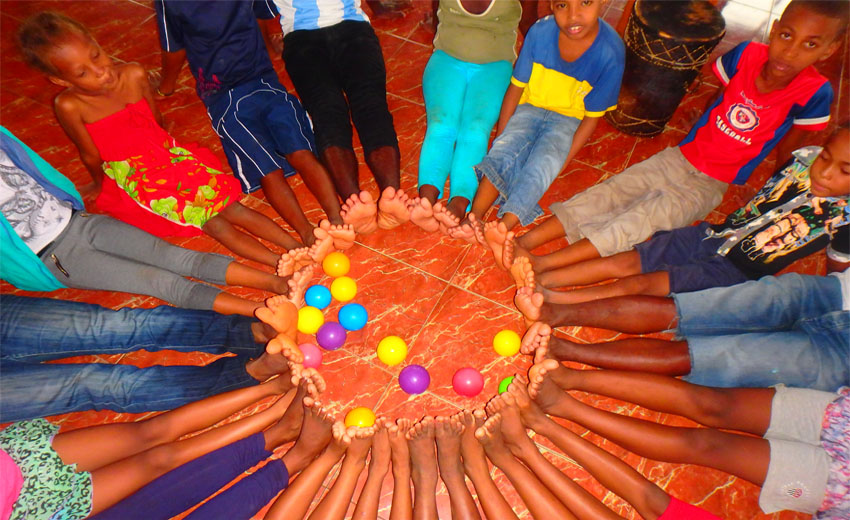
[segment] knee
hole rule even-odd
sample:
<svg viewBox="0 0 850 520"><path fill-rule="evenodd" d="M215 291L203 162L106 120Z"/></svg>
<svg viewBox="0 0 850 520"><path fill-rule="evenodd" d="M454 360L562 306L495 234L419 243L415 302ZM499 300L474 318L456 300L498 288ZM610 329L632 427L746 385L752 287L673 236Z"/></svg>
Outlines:
<svg viewBox="0 0 850 520"><path fill-rule="evenodd" d="M141 457L140 464L147 469L148 474L159 476L173 469L178 453L177 448L174 443L169 443L157 446L143 452Z"/></svg>
<svg viewBox="0 0 850 520"><path fill-rule="evenodd" d="M736 404L734 396L727 389L696 386L691 398L691 408L694 420L706 426L719 428L728 423L727 419L731 411L735 408Z"/></svg>
<svg viewBox="0 0 850 520"><path fill-rule="evenodd" d="M454 121L442 114L430 114L427 121L426 138L433 138L451 140L453 143L458 137L458 128L455 121Z"/></svg>
<svg viewBox="0 0 850 520"><path fill-rule="evenodd" d="M681 440L687 452L694 454L693 460L674 461L683 463L694 462L705 464L700 461L708 461L720 459L729 443L726 435L717 430L708 428L695 428L691 429L687 429Z"/></svg>
<svg viewBox="0 0 850 520"><path fill-rule="evenodd" d="M220 236L228 231L232 227L223 213L220 214L206 222L202 229L207 234L214 237Z"/></svg>

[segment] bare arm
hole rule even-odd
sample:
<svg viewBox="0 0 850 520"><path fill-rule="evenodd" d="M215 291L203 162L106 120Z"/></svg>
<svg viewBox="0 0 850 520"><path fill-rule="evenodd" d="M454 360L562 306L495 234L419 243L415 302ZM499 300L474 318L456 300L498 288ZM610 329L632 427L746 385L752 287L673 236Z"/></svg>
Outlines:
<svg viewBox="0 0 850 520"><path fill-rule="evenodd" d="M589 139L595 130L601 117L591 117L585 116L579 125L574 135L569 153L565 161L564 166L570 162Z"/></svg>
<svg viewBox="0 0 850 520"><path fill-rule="evenodd" d="M103 181L102 159L90 135L84 125L76 100L69 96L61 94L56 98L54 105L55 114L60 125L77 148L81 159L92 177L93 186L80 191L99 191Z"/></svg>
<svg viewBox="0 0 850 520"><path fill-rule="evenodd" d="M524 89L511 83L508 87L504 97L496 129L496 136L500 135L504 129L508 121L515 111L517 107Z"/></svg>
<svg viewBox="0 0 850 520"><path fill-rule="evenodd" d="M780 166L792 158L792 152L801 147L806 139L808 132L797 127L792 126L776 147L776 165ZM811 135L816 135L816 133L812 131Z"/></svg>
<svg viewBox="0 0 850 520"><path fill-rule="evenodd" d="M161 77L159 88L159 92L165 95L169 95L173 93L176 87L176 82L186 58L185 48L175 52L161 51L161 62L162 66Z"/></svg>

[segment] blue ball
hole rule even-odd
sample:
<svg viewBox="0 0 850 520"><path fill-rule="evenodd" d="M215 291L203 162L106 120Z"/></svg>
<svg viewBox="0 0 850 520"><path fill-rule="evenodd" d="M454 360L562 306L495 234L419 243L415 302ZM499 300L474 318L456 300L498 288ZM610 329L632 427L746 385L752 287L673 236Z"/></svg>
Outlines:
<svg viewBox="0 0 850 520"><path fill-rule="evenodd" d="M349 303L340 308L338 315L338 321L344 328L350 331L354 331L362 329L366 325L368 318L368 314L366 310L362 305L355 303Z"/></svg>
<svg viewBox="0 0 850 520"><path fill-rule="evenodd" d="M330 290L328 288L321 285L314 285L309 287L305 293L305 299L306 305L315 307L319 309L323 309L329 305L332 298Z"/></svg>

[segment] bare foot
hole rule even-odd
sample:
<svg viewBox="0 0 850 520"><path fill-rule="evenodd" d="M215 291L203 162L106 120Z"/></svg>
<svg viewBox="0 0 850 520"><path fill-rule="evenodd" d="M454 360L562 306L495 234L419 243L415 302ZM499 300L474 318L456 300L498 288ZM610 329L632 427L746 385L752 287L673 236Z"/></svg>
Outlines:
<svg viewBox="0 0 850 520"><path fill-rule="evenodd" d="M406 437L407 432L412 428L412 420L405 418L398 418L395 423L388 423L387 428L391 450L392 458L392 470L394 474L409 475L410 469L410 458L409 449Z"/></svg>
<svg viewBox="0 0 850 520"><path fill-rule="evenodd" d="M382 229L392 229L410 220L410 213L407 206L408 198L407 194L400 189L390 186L385 188L380 197L378 203L377 226Z"/></svg>
<svg viewBox="0 0 850 520"><path fill-rule="evenodd" d="M510 458L514 458L504 443L501 431L501 426L502 418L498 413L487 418L483 425L475 430L475 436L484 449L489 459L498 465Z"/></svg>
<svg viewBox="0 0 850 520"><path fill-rule="evenodd" d="M541 315L541 310L544 298L542 294L534 291L531 287L525 286L518 289L514 301L517 308L524 316L526 321L529 326L534 322L539 320Z"/></svg>
<svg viewBox="0 0 850 520"><path fill-rule="evenodd" d="M381 417L376 422L375 433L372 442L370 465L370 472L373 467L385 474L389 467L391 455L390 439L388 429L392 423L385 418Z"/></svg>
<svg viewBox="0 0 850 520"><path fill-rule="evenodd" d="M346 455L347 460L350 457L359 462L365 462L367 456L370 450L372 443L372 439L375 433L375 426L366 428L356 427L350 427L347 433L349 437L352 437L352 441L347 450Z"/></svg>
<svg viewBox="0 0 850 520"><path fill-rule="evenodd" d="M300 375L301 381L306 387L307 396L316 399L320 393L324 392L326 388L326 383L323 377L315 368L306 368L301 370Z"/></svg>
<svg viewBox="0 0 850 520"><path fill-rule="evenodd" d="M350 248L354 245L355 237L355 232L353 228L350 224L341 224L337 225L331 224L326 218L320 222L320 228L325 230L332 238L334 248L341 250L345 250Z"/></svg>
<svg viewBox="0 0 850 520"><path fill-rule="evenodd" d="M310 451L317 452L326 446L332 437L332 426L334 423L334 417L327 409L323 408L320 402L310 397L304 397L302 401L304 410L303 415L303 419L300 430L298 443L301 443L303 448Z"/></svg>
<svg viewBox="0 0 850 520"><path fill-rule="evenodd" d="M411 461L411 466L414 484L418 483L425 486L436 488L438 476L435 453L435 433L433 417L426 416L411 427L406 434Z"/></svg>
<svg viewBox="0 0 850 520"><path fill-rule="evenodd" d="M528 377L529 382L528 387L528 394L540 407L543 411L549 413L560 402L565 398L566 392L560 388L554 380L557 376L560 369L564 368L561 363L555 360L549 359L539 363L534 364L529 370Z"/></svg>
<svg viewBox="0 0 850 520"><path fill-rule="evenodd" d="M440 225L435 218L434 209L430 201L426 198L421 198L417 197L412 199L408 203L408 209L410 216L410 220L416 225L428 232L433 232L440 229Z"/></svg>
<svg viewBox="0 0 850 520"><path fill-rule="evenodd" d="M463 470L461 458L461 435L464 430L464 426L459 417L441 417L436 417L435 424L435 436L437 448L438 462L441 478L445 481L450 478L463 478Z"/></svg>
<svg viewBox="0 0 850 520"><path fill-rule="evenodd" d="M277 275L281 277L286 277L291 275L302 267L313 264L309 254L310 248L306 247L300 247L302 248L293 249L282 254L278 262L277 269Z"/></svg>
<svg viewBox="0 0 850 520"><path fill-rule="evenodd" d="M507 235L504 246L503 257L503 263L507 266L513 265L514 261L519 258L528 258L530 262L531 256L529 252L520 246L517 242L514 231L510 231Z"/></svg>
<svg viewBox="0 0 850 520"><path fill-rule="evenodd" d="M492 415L500 415L502 419L501 424L501 430L507 443L515 456L519 456L523 453L517 450L530 444L533 450L533 445L529 439L514 397L512 394L506 392L491 399L487 406L488 413Z"/></svg>
<svg viewBox="0 0 850 520"><path fill-rule="evenodd" d="M457 226L452 227L448 229L448 233L451 237L464 240L475 245L483 244L476 235L476 228L480 228L481 224L473 213L469 213L464 222L460 222Z"/></svg>
<svg viewBox="0 0 850 520"><path fill-rule="evenodd" d="M449 229L456 227L460 224L460 219L449 211L441 202L437 202L433 208L434 218L438 223L440 232L445 235L449 235Z"/></svg>
<svg viewBox="0 0 850 520"><path fill-rule="evenodd" d="M303 363L303 355L295 343L287 335L280 334L267 343L265 351L256 359L247 362L245 368L247 373L253 378L262 382L276 375L283 377L291 373L293 365Z"/></svg>
<svg viewBox="0 0 850 520"><path fill-rule="evenodd" d="M328 446L327 450L332 452L339 456L346 451L352 440L348 433L348 430L342 421L336 421L332 427L332 441Z"/></svg>
<svg viewBox="0 0 850 520"><path fill-rule="evenodd" d="M547 323L536 321L529 326L524 335L521 344L521 353L528 355L534 355L539 350L544 350L548 349L548 345L551 337L552 331L551 327Z"/></svg>
<svg viewBox="0 0 850 520"><path fill-rule="evenodd" d="M484 239L486 244L492 251L497 266L506 271L509 267L503 264L503 255L504 245L508 232L506 225L502 222L498 221L493 221L487 223L484 227Z"/></svg>
<svg viewBox="0 0 850 520"><path fill-rule="evenodd" d="M508 393L513 397L515 401L524 425L533 430L542 420L546 420L547 417L542 410L531 398L528 392L528 379L522 375L518 375L508 386Z"/></svg>
<svg viewBox="0 0 850 520"><path fill-rule="evenodd" d="M273 327L278 334L284 334L292 336L292 333L297 330L297 307L289 300L287 296L279 295L266 299L265 306L258 308L255 312L255 316L265 323Z"/></svg>
<svg viewBox="0 0 850 520"><path fill-rule="evenodd" d="M313 229L313 233L317 241L308 249L308 254L312 262L319 265L332 250L334 246L334 242L328 231L319 227Z"/></svg>
<svg viewBox="0 0 850 520"><path fill-rule="evenodd" d="M349 197L342 206L340 214L345 224L351 225L356 234L367 234L376 231L378 227L376 219L377 211L377 205L369 192L361 190L360 194L354 194Z"/></svg>
<svg viewBox="0 0 850 520"><path fill-rule="evenodd" d="M287 282L289 287L288 296L289 301L297 308L304 307L304 294L312 279L314 272L314 266L311 264L301 268L292 275L291 279ZM295 319L297 328L297 312Z"/></svg>
<svg viewBox="0 0 850 520"><path fill-rule="evenodd" d="M512 264L506 264L511 266L510 273L514 280L517 287L518 288L529 286L533 289L535 288L532 266L530 260L526 257L518 257L514 259ZM529 279L532 281L531 285L529 285Z"/></svg>
<svg viewBox="0 0 850 520"><path fill-rule="evenodd" d="M482 447L475 437L475 431L482 426L486 419L486 416L483 410L478 409L474 411L463 410L452 417L460 421L464 428L461 438L461 451L464 469L466 473L472 476L473 474L482 475L489 472L489 467Z"/></svg>
<svg viewBox="0 0 850 520"><path fill-rule="evenodd" d="M276 426L276 430L277 440L280 444L294 440L298 438L304 418L304 414L305 408L303 400L308 394L308 387L311 383L309 380L302 377L297 386L295 396Z"/></svg>

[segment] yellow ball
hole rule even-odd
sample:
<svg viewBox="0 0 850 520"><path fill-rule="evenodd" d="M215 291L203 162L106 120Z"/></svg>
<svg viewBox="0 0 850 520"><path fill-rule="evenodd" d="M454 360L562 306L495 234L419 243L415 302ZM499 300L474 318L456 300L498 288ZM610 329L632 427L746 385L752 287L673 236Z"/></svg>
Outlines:
<svg viewBox="0 0 850 520"><path fill-rule="evenodd" d="M397 336L387 336L380 341L377 348L377 356L379 360L389 366L393 366L399 364L406 358L408 351L407 346L404 340Z"/></svg>
<svg viewBox="0 0 850 520"><path fill-rule="evenodd" d="M318 308L310 306L304 306L298 310L298 320L297 327L300 332L307 334L315 334L324 322L324 317L322 313Z"/></svg>
<svg viewBox="0 0 850 520"><path fill-rule="evenodd" d="M356 407L348 412L345 418L345 427L353 427L367 428L372 426L375 424L376 416L372 410L366 407Z"/></svg>
<svg viewBox="0 0 850 520"><path fill-rule="evenodd" d="M340 276L332 282L330 290L333 297L337 300L343 302L347 302L353 299L357 292L357 287L356 283L352 278L345 276Z"/></svg>
<svg viewBox="0 0 850 520"><path fill-rule="evenodd" d="M493 339L493 345L495 352L502 356L513 356L519 352L521 343L521 339L517 333L509 329L505 329L496 334Z"/></svg>
<svg viewBox="0 0 850 520"><path fill-rule="evenodd" d="M340 252L330 252L324 259L322 263L323 270L327 275L335 278L346 275L349 271L350 267L350 260L346 255Z"/></svg>

